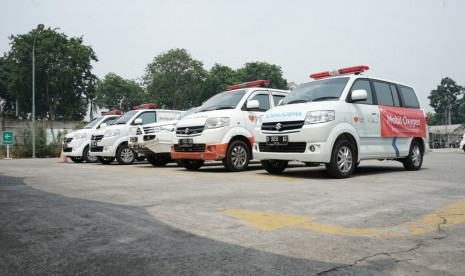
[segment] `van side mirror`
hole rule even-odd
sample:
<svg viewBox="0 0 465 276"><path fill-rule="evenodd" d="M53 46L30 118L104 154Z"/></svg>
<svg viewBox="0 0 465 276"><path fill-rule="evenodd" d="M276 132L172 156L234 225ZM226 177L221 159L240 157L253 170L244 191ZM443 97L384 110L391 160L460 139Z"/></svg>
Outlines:
<svg viewBox="0 0 465 276"><path fill-rule="evenodd" d="M141 125L143 123L142 118L137 118L134 120L134 124L137 125Z"/></svg>
<svg viewBox="0 0 465 276"><path fill-rule="evenodd" d="M351 96L351 101L353 102L366 100L367 98L367 91L363 89L358 89L360 90L356 90L352 91Z"/></svg>
<svg viewBox="0 0 465 276"><path fill-rule="evenodd" d="M259 101L257 100L249 100L248 102L247 100L247 104L246 106L247 110L258 109L259 107Z"/></svg>

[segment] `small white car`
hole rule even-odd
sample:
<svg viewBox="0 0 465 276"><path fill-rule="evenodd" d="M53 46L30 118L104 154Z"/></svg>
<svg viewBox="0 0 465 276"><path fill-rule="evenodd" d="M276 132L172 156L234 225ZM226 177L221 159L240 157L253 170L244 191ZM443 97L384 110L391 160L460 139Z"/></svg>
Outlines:
<svg viewBox="0 0 465 276"><path fill-rule="evenodd" d="M253 154L255 158L260 159L265 170L271 173L279 173L286 169L288 162L295 160L311 165L325 164L327 173L333 178L344 178L350 176L360 161L372 159L388 159L400 161L407 170L420 170L424 154L429 152L428 135L426 130L425 113L421 109L415 92L412 87L395 82L361 75L368 67L362 65L309 75L316 80L298 86L276 107L266 112L255 129L254 134Z"/></svg>
<svg viewBox="0 0 465 276"><path fill-rule="evenodd" d="M100 116L93 119L82 129L71 132L66 135L63 141L62 148L62 154L70 158L73 162L80 163L84 161L90 163L97 162L97 158L89 154L89 147L92 135L96 130L100 129L103 124L109 124L121 115L106 115L104 116Z"/></svg>
<svg viewBox="0 0 465 276"><path fill-rule="evenodd" d="M217 94L209 99L192 114L179 120L176 127L176 134L173 140L173 145L170 156L180 165L189 170L197 170L208 160L222 161L225 168L230 171L241 171L246 169L252 157L253 131L256 121L265 111L274 106L290 92L288 91L261 87L268 84L268 80L259 80L226 87L228 91Z"/></svg>
<svg viewBox="0 0 465 276"><path fill-rule="evenodd" d="M90 155L97 156L98 161L104 164L110 164L116 159L119 164L125 165L132 164L136 159L138 157L134 150L128 146L128 141L129 129L133 126L151 123L174 120L179 118L182 112L177 110L150 109L157 106L154 104L143 104L141 109L132 110L125 113L111 124L104 129L95 132L92 136L90 148Z"/></svg>

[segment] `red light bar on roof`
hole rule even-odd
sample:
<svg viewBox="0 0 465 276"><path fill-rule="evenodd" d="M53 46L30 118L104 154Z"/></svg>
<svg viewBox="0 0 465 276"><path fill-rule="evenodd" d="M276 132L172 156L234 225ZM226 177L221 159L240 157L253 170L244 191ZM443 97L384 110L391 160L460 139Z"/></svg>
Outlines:
<svg viewBox="0 0 465 276"><path fill-rule="evenodd" d="M138 106L134 106L133 108L134 110L141 109L155 109L157 107L156 103L144 103L146 104L142 104Z"/></svg>
<svg viewBox="0 0 465 276"><path fill-rule="evenodd" d="M252 81L239 84L231 85L226 87L226 90L233 90L243 88L257 87L261 87L265 86L269 84L269 80L255 80L257 81Z"/></svg>
<svg viewBox="0 0 465 276"><path fill-rule="evenodd" d="M120 110L110 110L112 111L102 112L102 115L121 115L123 112Z"/></svg>
<svg viewBox="0 0 465 276"><path fill-rule="evenodd" d="M316 79L319 79L327 77L336 76L355 73L355 74L365 72L363 71L369 70L369 67L364 65L358 65L360 66L355 66L351 67L343 68L336 70L328 71L317 73L312 74L311 73L310 78Z"/></svg>

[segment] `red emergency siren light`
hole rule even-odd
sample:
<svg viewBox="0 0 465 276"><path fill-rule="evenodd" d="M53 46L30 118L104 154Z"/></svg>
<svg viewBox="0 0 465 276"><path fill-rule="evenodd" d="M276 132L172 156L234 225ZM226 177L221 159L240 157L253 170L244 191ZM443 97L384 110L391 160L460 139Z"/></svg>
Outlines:
<svg viewBox="0 0 465 276"><path fill-rule="evenodd" d="M367 70L369 70L369 67L364 65L360 65L358 66L354 66L335 70L316 73L310 75L310 78L317 79L319 79L333 76L337 76L347 74L352 74L352 73L356 74L361 73Z"/></svg>
<svg viewBox="0 0 465 276"><path fill-rule="evenodd" d="M226 89L227 91L243 88L257 87L261 87L265 86L269 84L269 80L257 80L253 81L247 82L244 83L227 86Z"/></svg>
<svg viewBox="0 0 465 276"><path fill-rule="evenodd" d="M102 112L102 115L122 115L123 111L122 113L122 110L117 110L115 109L110 111L104 112Z"/></svg>
<svg viewBox="0 0 465 276"><path fill-rule="evenodd" d="M133 108L134 110L141 109L155 109L157 107L156 103L146 103L142 104L138 106L134 106Z"/></svg>

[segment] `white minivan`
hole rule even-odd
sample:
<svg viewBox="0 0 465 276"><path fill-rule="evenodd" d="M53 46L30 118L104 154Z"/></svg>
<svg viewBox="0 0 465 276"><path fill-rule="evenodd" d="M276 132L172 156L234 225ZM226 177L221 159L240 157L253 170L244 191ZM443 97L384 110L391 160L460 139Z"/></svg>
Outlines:
<svg viewBox="0 0 465 276"><path fill-rule="evenodd" d="M241 171L247 168L249 162L252 158L253 131L257 118L270 108L274 106L290 92L288 91L263 87L270 82L266 80L259 80L226 87L228 91L217 94L209 99L192 114L179 120L176 127L176 134L172 142L171 157L176 160L178 164L189 170L195 170L200 168L206 160L222 161L225 168L230 171Z"/></svg>
<svg viewBox="0 0 465 276"><path fill-rule="evenodd" d="M174 131L178 120L164 121L131 127L129 133L128 145L138 153L145 156L150 164L160 167L165 165L172 161L171 156L171 145L174 134L175 135ZM195 112L196 108L192 108L182 113L181 118Z"/></svg>
<svg viewBox="0 0 465 276"><path fill-rule="evenodd" d="M429 150L425 114L421 109L415 92L412 87L392 81L364 76L360 74L369 69L367 66L355 66L309 75L316 80L298 86L281 102L279 106L268 111L263 115L254 132L255 140L253 147L254 157L261 160L264 169L271 173L279 173L286 169L288 162L294 160L303 162L309 165L325 164L327 172L330 176L337 178L349 177L360 161L371 159L387 159L401 161L407 170L418 170L422 167L423 157Z"/></svg>
<svg viewBox="0 0 465 276"><path fill-rule="evenodd" d="M179 118L182 112L183 111L173 110L153 109L157 106L152 103L135 107L135 110L128 111L122 115L111 124L104 129L95 132L92 136L90 148L90 154L97 157L98 161L104 164L110 164L116 159L118 163L124 165L131 164L136 160L137 156L133 149L129 148L128 141L129 130L132 126L157 122L174 120Z"/></svg>
<svg viewBox="0 0 465 276"><path fill-rule="evenodd" d="M63 141L62 148L62 152L65 156L70 158L73 162L80 163L84 161L89 162L87 163L97 162L97 158L89 154L89 148L92 134L97 130L104 124L106 125L110 123L120 116L121 113L113 115L107 115L96 117L93 119L81 129L68 133L65 137Z"/></svg>

